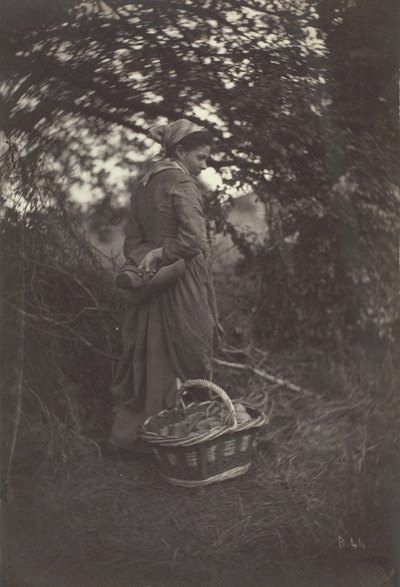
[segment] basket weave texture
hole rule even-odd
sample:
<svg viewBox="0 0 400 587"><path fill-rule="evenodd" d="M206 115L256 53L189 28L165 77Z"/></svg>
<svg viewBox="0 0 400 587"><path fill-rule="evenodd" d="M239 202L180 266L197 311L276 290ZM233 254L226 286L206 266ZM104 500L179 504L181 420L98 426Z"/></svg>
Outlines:
<svg viewBox="0 0 400 587"><path fill-rule="evenodd" d="M147 419L140 430L140 437L150 444L154 455L158 462L161 474L172 484L190 487L206 485L243 475L250 468L258 433L267 421L265 415L256 408L246 404L246 410L251 417L249 421L238 423L235 407L232 401L223 389L211 382L198 379L184 382L177 394L175 407ZM189 414L198 411L199 406L207 406L211 401L192 403L186 406L183 401L183 392L192 387L206 389L212 392L223 402L227 412L226 422L208 431L184 437L162 436L159 431L163 426L177 422Z"/></svg>

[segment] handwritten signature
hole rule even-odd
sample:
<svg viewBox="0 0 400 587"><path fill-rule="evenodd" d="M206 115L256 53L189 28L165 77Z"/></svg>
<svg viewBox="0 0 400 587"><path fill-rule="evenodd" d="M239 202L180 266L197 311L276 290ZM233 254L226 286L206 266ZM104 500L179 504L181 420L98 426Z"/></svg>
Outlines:
<svg viewBox="0 0 400 587"><path fill-rule="evenodd" d="M339 550L352 548L353 549L361 549L365 550L366 546L364 542L361 538L355 539L354 540L352 536L348 539L342 538L344 537L339 536L338 539L338 546Z"/></svg>

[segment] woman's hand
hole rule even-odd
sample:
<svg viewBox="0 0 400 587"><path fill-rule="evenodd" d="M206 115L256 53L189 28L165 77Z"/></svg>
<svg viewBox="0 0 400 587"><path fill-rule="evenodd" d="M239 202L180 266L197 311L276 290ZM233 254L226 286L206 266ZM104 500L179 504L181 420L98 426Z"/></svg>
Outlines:
<svg viewBox="0 0 400 587"><path fill-rule="evenodd" d="M162 249L161 247L148 252L142 260L139 266L139 270L143 270L146 273L155 272L162 258Z"/></svg>

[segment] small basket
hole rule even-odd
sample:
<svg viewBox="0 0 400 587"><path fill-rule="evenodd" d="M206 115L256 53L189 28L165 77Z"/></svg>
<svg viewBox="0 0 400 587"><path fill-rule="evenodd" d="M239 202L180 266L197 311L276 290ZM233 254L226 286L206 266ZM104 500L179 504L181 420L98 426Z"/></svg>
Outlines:
<svg viewBox="0 0 400 587"><path fill-rule="evenodd" d="M226 392L214 383L200 379L185 381L177 392L175 407L148 418L140 429L140 437L151 445L152 451L159 464L161 475L174 485L189 487L203 486L240 476L247 472L250 467L254 448L257 442L257 435L261 427L267 423L266 416L257 409L243 402L252 419L238 424L234 405ZM199 403L192 403L186 406L183 401L183 394L189 387L204 388L215 393L224 403L228 410L226 422L222 426L194 435L183 437L164 437L158 431L159 427L175 422L184 415L198 410ZM211 404L210 400L199 405Z"/></svg>

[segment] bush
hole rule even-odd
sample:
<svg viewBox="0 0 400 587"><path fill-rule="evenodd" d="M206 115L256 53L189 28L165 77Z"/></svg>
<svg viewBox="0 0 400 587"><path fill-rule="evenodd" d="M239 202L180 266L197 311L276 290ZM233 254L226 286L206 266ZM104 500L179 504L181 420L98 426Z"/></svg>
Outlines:
<svg viewBox="0 0 400 587"><path fill-rule="evenodd" d="M237 270L244 283L258 282L258 292L253 333L259 343L275 346L318 344L337 348L358 343L373 347L395 343L397 336L397 292L399 283L397 241L398 198L394 187L389 185L382 186L370 176L358 178L347 174L327 193L318 197L306 194L289 204L275 201L267 207L267 237L262 245L250 247L248 241L237 240L244 256Z"/></svg>
<svg viewBox="0 0 400 587"><path fill-rule="evenodd" d="M116 293L111 281L111 274L105 271L91 246L78 234L70 217L58 206L36 209L28 204L23 213L18 213L15 208L7 207L0 222L0 245L2 252L2 296L4 310L2 320L2 368L10 398L18 373L23 370L23 388L34 390L47 405L50 411L62 416L68 404L67 395L72 393L78 401L86 427L105 425L111 412L109 387L112 375L113 361L119 354L118 324L124 298ZM22 360L18 350L23 345Z"/></svg>

